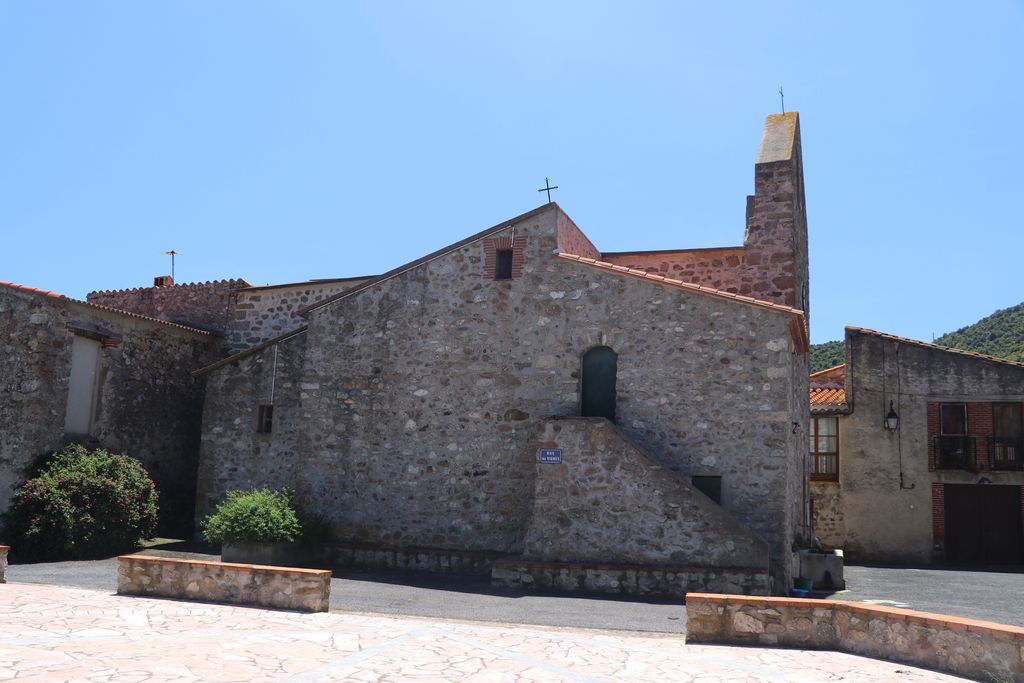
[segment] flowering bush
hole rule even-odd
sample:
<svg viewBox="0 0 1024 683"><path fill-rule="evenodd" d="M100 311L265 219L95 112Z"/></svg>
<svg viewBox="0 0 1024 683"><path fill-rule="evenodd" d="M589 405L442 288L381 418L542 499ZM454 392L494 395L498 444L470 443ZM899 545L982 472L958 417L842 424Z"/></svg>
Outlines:
<svg viewBox="0 0 1024 683"><path fill-rule="evenodd" d="M7 517L7 528L13 550L23 557L41 559L61 559L95 557L135 548L140 539L151 536L155 531L157 519L157 493L153 483L139 461L133 458L99 449L91 451L78 444L71 444L53 456L40 470L37 476L27 481L14 495Z"/></svg>
<svg viewBox="0 0 1024 683"><path fill-rule="evenodd" d="M231 544L253 542L292 542L297 540L302 532L302 526L292 505L288 492L262 488L248 491L229 491L225 502L218 506L216 512L204 521L203 538L212 543L224 543Z"/></svg>

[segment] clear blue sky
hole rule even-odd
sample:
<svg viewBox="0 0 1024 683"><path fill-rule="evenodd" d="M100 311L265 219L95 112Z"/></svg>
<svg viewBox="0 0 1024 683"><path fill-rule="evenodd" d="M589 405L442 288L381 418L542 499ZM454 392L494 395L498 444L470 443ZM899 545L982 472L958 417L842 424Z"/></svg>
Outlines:
<svg viewBox="0 0 1024 683"><path fill-rule="evenodd" d="M464 2L0 2L0 278L81 297L89 290L147 285L170 268L164 250L178 250L177 281L243 277L256 284L381 272L539 205L545 175L560 187L555 198L602 250L606 251L733 245L742 242L745 196L753 191L753 164L765 115L779 110L778 87L785 86L787 108L801 111L810 230L812 341L840 338L847 323L927 340L1024 299L1022 280L1024 153L1024 5L1021 1L857 3L811 2Z"/></svg>

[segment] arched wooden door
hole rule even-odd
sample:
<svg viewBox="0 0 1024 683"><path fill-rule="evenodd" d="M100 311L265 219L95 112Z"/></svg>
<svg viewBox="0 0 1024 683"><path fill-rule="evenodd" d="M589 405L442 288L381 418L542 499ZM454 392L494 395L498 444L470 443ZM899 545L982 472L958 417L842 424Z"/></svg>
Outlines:
<svg viewBox="0 0 1024 683"><path fill-rule="evenodd" d="M610 347L600 346L588 350L584 355L582 361L581 415L586 416L604 417L614 422L616 409L616 389L617 355Z"/></svg>

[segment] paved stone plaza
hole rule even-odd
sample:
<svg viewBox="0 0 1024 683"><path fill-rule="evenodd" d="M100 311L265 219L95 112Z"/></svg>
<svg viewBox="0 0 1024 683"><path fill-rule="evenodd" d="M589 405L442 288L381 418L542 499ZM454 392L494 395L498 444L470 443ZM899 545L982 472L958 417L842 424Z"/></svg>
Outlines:
<svg viewBox="0 0 1024 683"><path fill-rule="evenodd" d="M0 586L0 680L40 681L178 682L183 681L672 681L760 681L929 682L962 680L912 667L836 653L688 645L677 635L637 635L623 632L471 623L348 613L309 614L118 596L105 592L41 585L11 583Z"/></svg>

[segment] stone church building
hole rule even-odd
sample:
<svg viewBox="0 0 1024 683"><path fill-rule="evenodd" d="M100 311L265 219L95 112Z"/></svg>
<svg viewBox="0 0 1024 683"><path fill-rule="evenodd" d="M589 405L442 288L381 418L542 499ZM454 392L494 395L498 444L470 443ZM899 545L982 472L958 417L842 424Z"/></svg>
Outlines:
<svg viewBox="0 0 1024 683"><path fill-rule="evenodd" d="M770 116L755 171L755 194L748 200L746 236L742 248L603 254L558 206L552 202L300 309L295 328L199 371L207 382L197 496L197 519L207 515L229 489L261 485L291 487L304 506L326 516L340 541L338 552L368 562L444 567L453 562L486 566L502 581L599 589L676 592L697 588L767 592L770 571L777 592L789 585L791 543L806 532L807 350L807 240L797 115Z"/></svg>
<svg viewBox="0 0 1024 683"><path fill-rule="evenodd" d="M205 386L195 492L195 519L202 520L230 490L258 486L289 487L304 508L323 517L335 535L323 559L372 565L486 572L498 583L599 591L676 594L697 590L750 593L784 592L792 583L792 544L808 536L808 249L798 116L788 113L768 116L755 170L755 193L747 199L743 246L639 252L601 252L554 202L513 218L381 275L255 288L241 280L90 293L88 303L211 331L222 344L219 359L193 366L192 381Z"/></svg>

